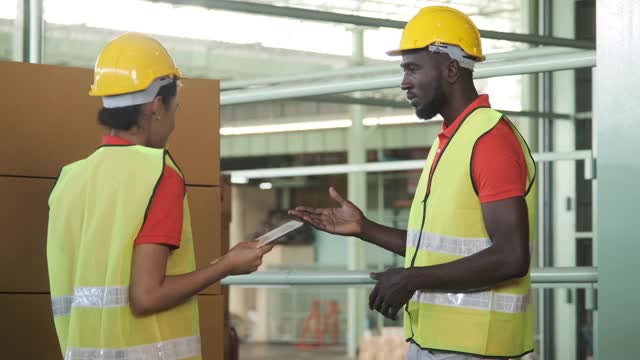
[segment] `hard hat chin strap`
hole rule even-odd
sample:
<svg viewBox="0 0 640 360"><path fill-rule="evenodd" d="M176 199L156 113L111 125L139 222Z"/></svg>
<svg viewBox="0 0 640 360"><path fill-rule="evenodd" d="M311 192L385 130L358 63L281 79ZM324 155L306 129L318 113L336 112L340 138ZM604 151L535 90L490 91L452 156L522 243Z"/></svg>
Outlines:
<svg viewBox="0 0 640 360"><path fill-rule="evenodd" d="M428 51L435 53L444 53L449 55L451 59L458 61L461 67L463 67L473 71L476 62L474 58L463 51L460 47L455 45L441 44L432 44L427 47Z"/></svg>
<svg viewBox="0 0 640 360"><path fill-rule="evenodd" d="M157 95L160 88L161 87L172 82L174 78L168 77L162 77L153 81L147 89L141 91L119 95L107 96L102 97L104 108L114 108L130 106L148 103L152 101Z"/></svg>

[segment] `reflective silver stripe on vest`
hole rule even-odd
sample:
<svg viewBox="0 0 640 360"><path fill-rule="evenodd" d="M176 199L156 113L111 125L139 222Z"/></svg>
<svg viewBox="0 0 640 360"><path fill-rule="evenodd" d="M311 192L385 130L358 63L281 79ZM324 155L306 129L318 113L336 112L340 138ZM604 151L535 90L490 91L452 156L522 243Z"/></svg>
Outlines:
<svg viewBox="0 0 640 360"><path fill-rule="evenodd" d="M65 356L65 360L176 360L199 356L201 355L200 336L182 338L151 344L127 348L115 349L81 348L68 348Z"/></svg>
<svg viewBox="0 0 640 360"><path fill-rule="evenodd" d="M419 291L414 294L412 300L418 302L428 304L466 308L481 310L511 313L525 313L531 298L530 293L523 295L497 293L493 291L488 291L468 293L453 293L425 292Z"/></svg>
<svg viewBox="0 0 640 360"><path fill-rule="evenodd" d="M52 297L53 312L54 316L62 316L69 315L73 307L105 308L127 306L129 303L128 299L129 288L126 286L118 286L114 287L76 287L72 296L66 296Z"/></svg>
<svg viewBox="0 0 640 360"><path fill-rule="evenodd" d="M469 256L490 247L492 243L490 239L486 238L462 238L442 235L429 232L422 232L419 250L434 252L458 256ZM408 230L407 235L407 246L413 247L417 247L420 231L418 230Z"/></svg>
<svg viewBox="0 0 640 360"><path fill-rule="evenodd" d="M70 314L70 312L73 300L73 296L61 296L57 297L52 297L51 302L52 300L53 313L54 317L60 316L64 316Z"/></svg>

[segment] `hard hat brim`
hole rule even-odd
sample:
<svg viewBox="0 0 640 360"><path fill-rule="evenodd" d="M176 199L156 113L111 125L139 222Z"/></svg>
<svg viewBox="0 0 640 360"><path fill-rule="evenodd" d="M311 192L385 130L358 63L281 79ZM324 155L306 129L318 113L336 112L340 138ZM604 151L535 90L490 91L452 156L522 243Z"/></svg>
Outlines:
<svg viewBox="0 0 640 360"><path fill-rule="evenodd" d="M390 50L386 52L386 55L391 56L401 56L403 51L415 50L417 49L396 49L394 50ZM482 55L478 56L474 56L476 62L482 62L486 60L486 56Z"/></svg>
<svg viewBox="0 0 640 360"><path fill-rule="evenodd" d="M95 85L91 85L88 95L94 97L113 96L134 93L139 91L143 91L146 89L156 80L163 77L170 77L177 80L183 78L183 73L177 68L175 68L175 71L151 80L150 84L142 84L139 88L134 90L136 91L132 91L121 93L116 93L100 91L96 89Z"/></svg>
<svg viewBox="0 0 640 360"><path fill-rule="evenodd" d="M386 52L386 55L391 56L399 56L401 55L403 50L399 49L394 49L396 50L390 50Z"/></svg>

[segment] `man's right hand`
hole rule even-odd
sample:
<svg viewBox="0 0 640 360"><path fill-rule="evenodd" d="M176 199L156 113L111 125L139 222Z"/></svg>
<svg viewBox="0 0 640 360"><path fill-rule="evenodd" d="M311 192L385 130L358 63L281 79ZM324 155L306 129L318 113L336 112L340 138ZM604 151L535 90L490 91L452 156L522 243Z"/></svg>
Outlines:
<svg viewBox="0 0 640 360"><path fill-rule="evenodd" d="M353 236L361 236L363 224L367 220L360 209L348 200L343 199L339 193L332 187L329 187L329 195L341 206L337 208L313 208L301 206L293 210L289 210L289 214L297 217L318 229L327 232L340 235Z"/></svg>
<svg viewBox="0 0 640 360"><path fill-rule="evenodd" d="M262 263L262 257L274 247L274 244L258 247L259 243L256 241L251 241L247 242L241 242L234 247L225 255L219 260L226 268L227 275L235 275L248 274L256 271Z"/></svg>

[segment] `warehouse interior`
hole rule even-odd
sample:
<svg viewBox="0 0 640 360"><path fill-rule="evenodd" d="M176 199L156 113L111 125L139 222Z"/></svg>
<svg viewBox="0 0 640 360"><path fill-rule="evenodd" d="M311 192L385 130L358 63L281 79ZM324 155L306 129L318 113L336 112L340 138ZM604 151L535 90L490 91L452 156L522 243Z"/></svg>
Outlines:
<svg viewBox="0 0 640 360"><path fill-rule="evenodd" d="M635 252L640 251L632 214L637 213L640 194L632 177L640 174L632 155L640 149L633 95L640 93L640 72L635 61L640 43L637 33L640 2L629 0L405 0L1 0L0 5L0 67L4 71L6 99L54 88L51 82L39 89L36 74L28 81L35 89L13 83L22 81L21 71L47 75L59 70L55 80L65 82L65 70L72 75L67 91L45 101L59 111L83 98L97 55L106 43L126 30L151 34L166 46L187 79L182 87L193 92L189 103L201 110L181 113L174 147L178 163L187 163L187 181L192 172L194 206L202 211L202 236L211 236L217 247L201 257L203 263L242 241L251 240L290 219L286 211L299 205L334 207L327 190L331 185L378 223L399 228L407 227L410 206L431 142L441 130L441 120L419 121L399 87L401 74L398 59L384 53L397 46L405 22L425 5L448 5L468 14L480 29L487 62L477 65L474 75L478 92L490 95L492 105L510 118L530 145L538 167L538 212L531 266L536 323L535 352L528 359L554 360L635 359L634 340L640 322L634 314L639 292L634 288ZM200 296L218 296L212 322L226 323L210 331L220 333L214 345L220 348L210 359L333 359L405 359L399 352L406 351L401 320L392 321L368 309L368 272L403 266L405 259L359 240L327 234L307 226L287 237L267 255L257 276L231 278ZM56 173L35 170L47 155L37 149L46 137L31 138L23 123L10 118L23 102L7 101L2 112L2 164L18 163L17 152L37 165L2 166L1 177L55 179ZM95 128L82 141L83 151L100 141L92 105L66 108ZM47 291L14 287L9 265L3 268L0 296ZM74 138L63 139L70 130L50 130L62 147ZM51 70L13 67L15 63L54 65ZM8 239L0 242L9 253L13 250ZM37 345L38 340L31 338L16 343ZM46 122L51 129L70 125ZM9 203L3 211L18 216ZM12 332L8 323L0 328L1 332ZM28 126L37 127L39 119L31 119Z"/></svg>

